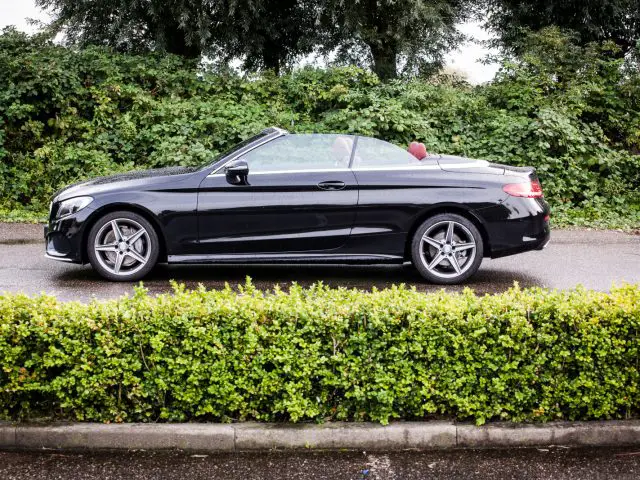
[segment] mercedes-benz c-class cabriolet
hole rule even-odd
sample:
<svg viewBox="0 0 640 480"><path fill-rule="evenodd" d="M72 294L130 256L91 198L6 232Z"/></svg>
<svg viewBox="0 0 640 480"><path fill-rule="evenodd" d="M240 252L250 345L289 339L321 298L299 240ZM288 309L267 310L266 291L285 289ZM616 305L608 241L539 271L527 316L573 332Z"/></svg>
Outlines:
<svg viewBox="0 0 640 480"><path fill-rule="evenodd" d="M269 128L201 167L180 167L148 170L97 178L67 187L56 194L51 204L49 223L45 228L47 258L92 266L104 278L115 281L133 281L145 277L159 261L174 264L262 264L271 263L302 264L399 264L410 262L427 281L443 284L461 283L477 271L484 257L495 258L543 248L550 241L549 210L534 168L515 167L448 155L427 154L422 144L412 143L408 150L379 139L341 134L292 134L277 128Z"/></svg>

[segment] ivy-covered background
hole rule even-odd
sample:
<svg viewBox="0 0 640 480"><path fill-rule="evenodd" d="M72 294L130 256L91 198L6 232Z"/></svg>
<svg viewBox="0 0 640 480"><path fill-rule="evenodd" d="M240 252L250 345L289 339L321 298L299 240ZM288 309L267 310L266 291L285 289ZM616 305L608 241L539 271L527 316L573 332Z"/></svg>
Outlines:
<svg viewBox="0 0 640 480"><path fill-rule="evenodd" d="M382 84L373 73L354 67L327 69L300 69L285 75L240 76L228 72L214 71L185 58L164 54L128 55L92 47L80 50L54 45L43 36L30 36L7 29L0 37L0 218L7 220L43 220L52 194L60 187L80 179L122 171L178 165L199 165L266 126L277 125L295 132L347 132L375 136L404 146L414 140L425 142L430 151L482 158L509 164L536 166L557 225L635 228L640 227L640 75L636 66L626 64L613 43L578 45L554 28L531 35L517 61L504 56L501 71L492 83L474 87L456 78L439 76L423 79L401 79Z"/></svg>

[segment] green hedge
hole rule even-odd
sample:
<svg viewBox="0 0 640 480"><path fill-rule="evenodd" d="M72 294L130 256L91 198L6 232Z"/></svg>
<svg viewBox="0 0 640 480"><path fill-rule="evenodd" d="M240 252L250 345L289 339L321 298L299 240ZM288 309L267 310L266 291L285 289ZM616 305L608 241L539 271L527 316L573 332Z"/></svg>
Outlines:
<svg viewBox="0 0 640 480"><path fill-rule="evenodd" d="M506 62L494 83L475 87L460 82L437 79L407 79L384 84L375 75L354 67L321 70L307 68L279 77L267 74L245 77L202 69L177 57L153 55L140 56L124 55L96 48L78 51L53 44L43 39L6 30L0 40L0 219L36 219L45 215L51 196L62 186L81 179L123 171L177 165L202 165L235 143L269 125L279 125L297 132L346 132L375 136L405 146L414 139L425 142L429 151L470 156L516 165L532 165L538 169L556 224L585 224L604 227L640 227L640 102L640 72L625 69L620 58L609 55L608 46L577 47L554 31L530 39L530 50L517 62Z"/></svg>
<svg viewBox="0 0 640 480"><path fill-rule="evenodd" d="M635 417L640 411L640 286L625 285L606 294L582 289L563 292L514 288L502 294L481 297L468 290L460 294L435 293L426 295L401 287L368 293L316 285L306 290L295 285L289 292L260 292L248 282L239 292L230 288L220 291L188 291L177 285L172 295L150 296L140 287L133 297L101 303L62 303L52 297L0 296L0 417L12 420L43 418L112 422L131 421L304 421L422 419L443 416L484 422L492 418L518 421L577 420Z"/></svg>

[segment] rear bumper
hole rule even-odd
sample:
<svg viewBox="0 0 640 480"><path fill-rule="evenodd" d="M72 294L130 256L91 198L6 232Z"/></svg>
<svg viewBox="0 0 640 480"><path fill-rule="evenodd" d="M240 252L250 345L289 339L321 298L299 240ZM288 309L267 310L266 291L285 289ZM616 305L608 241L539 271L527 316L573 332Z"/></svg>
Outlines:
<svg viewBox="0 0 640 480"><path fill-rule="evenodd" d="M549 244L551 236L548 226L543 232L535 236L525 235L519 236L519 241L514 239L514 244L507 246L501 245L501 248L491 250L491 258L498 258L534 250L542 250ZM522 225L518 225L512 230L515 230L514 235L519 235Z"/></svg>
<svg viewBox="0 0 640 480"><path fill-rule="evenodd" d="M487 232L489 247L484 253L492 258L498 258L528 251L544 249L550 241L551 236L549 218L550 210L548 204L542 199L535 199L510 197L501 205L479 211L483 219Z"/></svg>
<svg viewBox="0 0 640 480"><path fill-rule="evenodd" d="M540 245L535 249L537 250L541 250L545 249L550 242L551 240L550 234L549 234L546 240Z"/></svg>

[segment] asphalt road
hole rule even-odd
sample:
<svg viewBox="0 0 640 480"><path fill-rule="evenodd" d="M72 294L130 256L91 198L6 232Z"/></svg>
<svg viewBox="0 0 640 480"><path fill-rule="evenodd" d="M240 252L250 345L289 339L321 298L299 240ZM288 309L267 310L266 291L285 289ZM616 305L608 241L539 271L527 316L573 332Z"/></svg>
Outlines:
<svg viewBox="0 0 640 480"><path fill-rule="evenodd" d="M495 260L485 259L479 272L466 285L481 293L501 292L517 282L523 287L534 286L565 289L581 284L590 289L607 290L616 282L640 283L640 236L611 231L560 230L552 232L552 241L544 251L531 252ZM169 280L174 279L193 287L201 283L210 288L220 288L227 282L233 285L243 283L248 274L260 288L270 288L277 283L284 287L295 281L305 285L320 281L332 286L356 287L364 289L381 288L400 283L411 285L422 291L438 290L442 287L425 283L411 267L382 266L370 267L336 266L175 266L159 265L143 283L153 293L170 290ZM90 267L62 263L44 259L44 244L41 225L0 224L0 292L49 293L66 300L87 300L91 298L113 298L132 291L133 285L128 283L112 283L102 280ZM458 290L463 287L449 287L448 290Z"/></svg>
<svg viewBox="0 0 640 480"><path fill-rule="evenodd" d="M175 452L171 453L134 452L125 454L103 453L77 453L45 452L23 453L0 452L0 478L7 480L52 479L69 480L102 479L178 479L237 480L266 479L290 480L297 479L357 480L478 479L502 479L555 480L574 479L578 480L607 479L623 480L640 478L640 451L632 449L576 449L551 448L545 449L493 450L458 450L442 452L404 452L387 454L362 452L320 453L281 453L253 454L199 455Z"/></svg>

